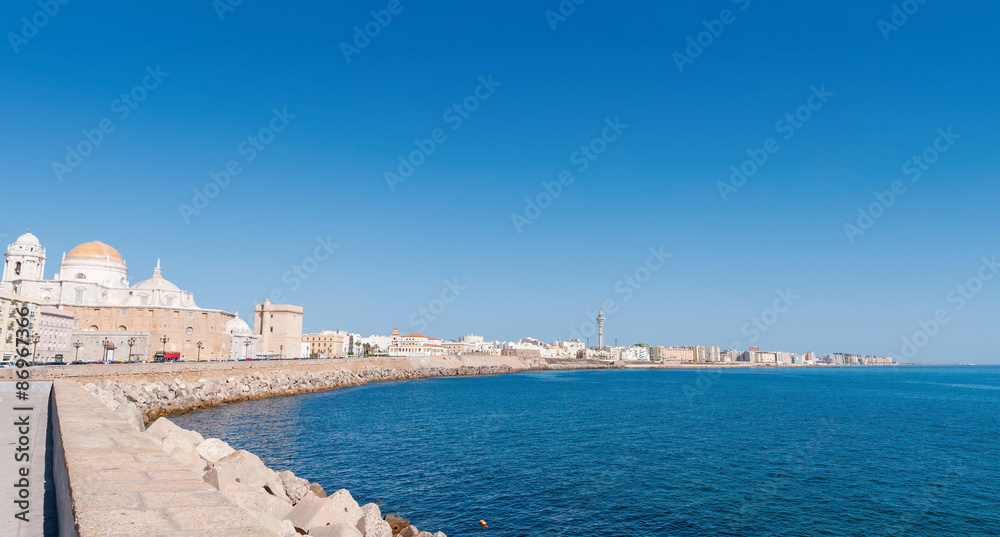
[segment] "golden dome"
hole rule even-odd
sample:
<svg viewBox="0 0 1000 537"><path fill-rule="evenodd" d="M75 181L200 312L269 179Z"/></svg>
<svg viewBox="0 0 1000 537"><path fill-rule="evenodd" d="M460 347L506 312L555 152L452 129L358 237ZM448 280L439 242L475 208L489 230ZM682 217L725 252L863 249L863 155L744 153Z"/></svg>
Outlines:
<svg viewBox="0 0 1000 537"><path fill-rule="evenodd" d="M114 248L99 241L93 241L76 246L65 257L66 260L77 259L95 259L100 260L109 259L124 264L124 261L120 253Z"/></svg>

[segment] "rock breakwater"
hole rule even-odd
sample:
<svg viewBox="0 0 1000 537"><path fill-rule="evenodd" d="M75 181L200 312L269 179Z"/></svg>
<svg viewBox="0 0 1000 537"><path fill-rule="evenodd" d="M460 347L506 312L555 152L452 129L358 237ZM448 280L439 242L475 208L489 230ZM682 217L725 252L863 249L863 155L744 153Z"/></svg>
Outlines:
<svg viewBox="0 0 1000 537"><path fill-rule="evenodd" d="M144 435L153 441L172 457L181 462L257 520L269 531L281 537L296 537L301 534L316 537L390 537L397 535L404 537L447 537L443 532L433 533L421 531L411 524L400 524L401 518L390 515L384 518L378 505L373 503L360 506L348 490L341 489L328 495L320 485L295 476L291 471L275 471L267 466L255 455L247 451L235 449L222 440L214 438L205 439L197 432L181 428L164 417L159 417L145 430Z"/></svg>
<svg viewBox="0 0 1000 537"><path fill-rule="evenodd" d="M328 390L341 387L358 385L373 381L400 380L433 377L504 374L520 371L507 365L465 366L453 368L397 369L367 365L356 373L345 369L329 369L317 372L296 370L273 370L257 371L225 378L203 378L196 381L175 380L150 382L143 380L129 386L108 378L97 384L89 383L84 387L109 408L140 429L147 423L161 416L175 414L242 401L284 395ZM538 364L530 369L540 369L545 367Z"/></svg>

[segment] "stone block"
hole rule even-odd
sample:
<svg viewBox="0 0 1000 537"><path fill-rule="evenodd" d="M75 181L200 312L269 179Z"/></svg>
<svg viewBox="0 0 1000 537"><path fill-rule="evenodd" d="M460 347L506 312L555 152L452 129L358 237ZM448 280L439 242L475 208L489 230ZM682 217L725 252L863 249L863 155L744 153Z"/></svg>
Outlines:
<svg viewBox="0 0 1000 537"><path fill-rule="evenodd" d="M400 537L416 537L420 533L417 527L412 525L409 525L401 530L397 535Z"/></svg>
<svg viewBox="0 0 1000 537"><path fill-rule="evenodd" d="M410 525L409 520L403 518L392 514L387 514L384 518L385 521L390 524L393 534L398 534L403 530Z"/></svg>
<svg viewBox="0 0 1000 537"><path fill-rule="evenodd" d="M301 500L309 490L309 482L304 479L296 477L291 471L278 472L278 476L281 481L287 496L293 504Z"/></svg>
<svg viewBox="0 0 1000 537"><path fill-rule="evenodd" d="M201 458L210 463L216 462L220 459L237 451L220 439L214 438L210 438L198 444L196 449L197 453Z"/></svg>
<svg viewBox="0 0 1000 537"><path fill-rule="evenodd" d="M225 495L231 499L239 506L251 511L264 514L279 519L283 519L287 517L292 508L292 504L271 495L260 489L244 487L233 487L225 490Z"/></svg>
<svg viewBox="0 0 1000 537"><path fill-rule="evenodd" d="M322 499L308 495L295 505L286 518L292 522L296 529L303 531L308 531L313 528L341 523L347 524L354 528L360 518L360 507L355 506L354 510L340 498L333 499L329 498Z"/></svg>
<svg viewBox="0 0 1000 537"><path fill-rule="evenodd" d="M204 476L205 481L217 489L224 492L228 488L237 487L258 488L262 489L269 482L277 479L276 473L271 470L255 455L244 450L239 450L224 457L213 463L211 468Z"/></svg>
<svg viewBox="0 0 1000 537"><path fill-rule="evenodd" d="M309 483L309 491L313 493L316 496L320 498L326 498L327 494L321 485L317 483Z"/></svg>
<svg viewBox="0 0 1000 537"><path fill-rule="evenodd" d="M364 537L392 537L393 533L392 527L384 520L380 517L378 507L373 504L367 504L361 508L364 513L361 519L358 521L357 528ZM374 509L364 509L370 506L374 506Z"/></svg>

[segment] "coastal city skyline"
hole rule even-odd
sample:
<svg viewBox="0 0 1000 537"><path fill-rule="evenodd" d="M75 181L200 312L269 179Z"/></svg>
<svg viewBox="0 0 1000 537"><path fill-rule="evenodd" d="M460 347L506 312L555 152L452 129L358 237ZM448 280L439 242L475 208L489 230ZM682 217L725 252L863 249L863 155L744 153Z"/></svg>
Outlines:
<svg viewBox="0 0 1000 537"><path fill-rule="evenodd" d="M59 255L57 272L47 273L50 252L30 230L8 245L4 254L0 303L24 300L35 305L34 323L38 330L33 357L38 363L80 361L80 349L86 347L83 361L113 361L117 347L129 346L123 361L150 361L159 340L161 361L169 351L181 360L201 360L204 349L206 361L269 358L339 358L364 355L409 356L436 356L474 354L545 359L551 358L670 363L731 363L819 365L886 365L901 361L899 357L861 353L762 350L753 342L799 299L794 293L779 291L773 305L748 321L740 331L751 336L750 346L734 340L727 346L662 344L656 339L619 345L617 336L605 341L605 307L614 313L615 303L611 299L598 304L593 321L571 329L573 337L546 342L529 336L513 340L490 339L471 333L445 340L415 332L405 333L394 326L391 335L364 335L344 329L311 331L302 327L307 316L301 305L273 303L269 297L252 307L253 315L245 321L235 312L197 306L194 293L179 287L163 275L160 257L150 277L132 285L128 263L117 248L97 240L83 243ZM446 291L410 317L411 324L427 330L430 316L439 315L462 294L463 286L446 280ZM12 324L4 332L3 360L6 365L13 359ZM927 343L914 340L910 345L914 352Z"/></svg>

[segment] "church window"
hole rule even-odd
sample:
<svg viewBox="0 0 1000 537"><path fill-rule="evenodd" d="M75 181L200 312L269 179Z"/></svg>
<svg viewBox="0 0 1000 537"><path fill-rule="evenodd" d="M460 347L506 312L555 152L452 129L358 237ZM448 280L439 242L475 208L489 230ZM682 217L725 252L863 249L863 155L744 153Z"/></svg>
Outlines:
<svg viewBox="0 0 1000 537"><path fill-rule="evenodd" d="M194 316L194 312L188 312L188 318L193 318Z"/></svg>
<svg viewBox="0 0 1000 537"><path fill-rule="evenodd" d="M185 331L185 333L189 335L193 333L193 328L191 327L187 327Z"/></svg>
<svg viewBox="0 0 1000 537"><path fill-rule="evenodd" d="M20 275L21 271L21 262L16 262L14 271L15 273L15 275Z"/></svg>
<svg viewBox="0 0 1000 537"><path fill-rule="evenodd" d="M75 279L84 280L86 279L86 277L84 273L78 273L75 275Z"/></svg>
<svg viewBox="0 0 1000 537"><path fill-rule="evenodd" d="M84 290L82 289L77 289L75 292L75 300L76 304L81 304L83 303L84 295Z"/></svg>
<svg viewBox="0 0 1000 537"><path fill-rule="evenodd" d="M125 309L121 309L120 311L120 315L123 316L127 316L127 310Z"/></svg>
<svg viewBox="0 0 1000 537"><path fill-rule="evenodd" d="M122 325L118 327L118 331L120 332L124 332L128 330L127 329L126 326Z"/></svg>
<svg viewBox="0 0 1000 537"><path fill-rule="evenodd" d="M149 296L144 294L140 296L140 305L144 305L142 306L148 305Z"/></svg>
<svg viewBox="0 0 1000 537"><path fill-rule="evenodd" d="M174 298L172 297L167 297L166 300L166 305L168 306L172 306L173 304Z"/></svg>

